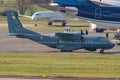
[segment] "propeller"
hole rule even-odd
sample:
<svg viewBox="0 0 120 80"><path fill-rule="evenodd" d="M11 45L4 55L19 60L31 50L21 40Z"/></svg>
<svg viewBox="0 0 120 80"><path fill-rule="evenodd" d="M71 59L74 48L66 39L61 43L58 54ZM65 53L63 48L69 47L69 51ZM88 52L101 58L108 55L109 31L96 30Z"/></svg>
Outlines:
<svg viewBox="0 0 120 80"><path fill-rule="evenodd" d="M81 35L88 35L88 30L84 31L86 32L84 34L83 30L81 30Z"/></svg>
<svg viewBox="0 0 120 80"><path fill-rule="evenodd" d="M87 31L86 29L85 34L88 35L88 30Z"/></svg>
<svg viewBox="0 0 120 80"><path fill-rule="evenodd" d="M84 35L83 30L81 30L81 35Z"/></svg>

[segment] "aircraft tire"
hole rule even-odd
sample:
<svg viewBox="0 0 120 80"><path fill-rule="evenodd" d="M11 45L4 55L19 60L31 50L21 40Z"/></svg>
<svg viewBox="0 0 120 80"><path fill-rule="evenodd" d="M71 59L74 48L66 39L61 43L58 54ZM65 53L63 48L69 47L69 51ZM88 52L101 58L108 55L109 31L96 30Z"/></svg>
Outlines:
<svg viewBox="0 0 120 80"><path fill-rule="evenodd" d="M104 53L104 50L102 49L101 48L100 53Z"/></svg>
<svg viewBox="0 0 120 80"><path fill-rule="evenodd" d="M61 50L61 52L74 52L71 50Z"/></svg>
<svg viewBox="0 0 120 80"><path fill-rule="evenodd" d="M34 26L38 26L36 23Z"/></svg>
<svg viewBox="0 0 120 80"><path fill-rule="evenodd" d="M48 25L52 25L52 22L49 22Z"/></svg>
<svg viewBox="0 0 120 80"><path fill-rule="evenodd" d="M66 26L66 22L63 22L62 25L63 27Z"/></svg>

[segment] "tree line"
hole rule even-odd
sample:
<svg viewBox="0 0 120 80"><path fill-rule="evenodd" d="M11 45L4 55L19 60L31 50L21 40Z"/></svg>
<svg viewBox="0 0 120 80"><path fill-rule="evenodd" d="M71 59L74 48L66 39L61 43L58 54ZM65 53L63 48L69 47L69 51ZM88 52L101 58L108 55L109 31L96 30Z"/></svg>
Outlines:
<svg viewBox="0 0 120 80"><path fill-rule="evenodd" d="M34 6L32 5L35 4L46 4L54 0L16 0L16 3L17 7L21 14L24 14L27 9L29 8L31 13L32 14Z"/></svg>

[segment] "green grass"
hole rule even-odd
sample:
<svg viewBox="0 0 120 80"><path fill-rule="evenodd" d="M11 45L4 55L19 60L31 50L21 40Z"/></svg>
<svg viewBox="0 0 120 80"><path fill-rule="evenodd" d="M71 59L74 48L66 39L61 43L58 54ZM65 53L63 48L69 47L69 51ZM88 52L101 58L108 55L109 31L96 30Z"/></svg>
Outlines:
<svg viewBox="0 0 120 80"><path fill-rule="evenodd" d="M13 75L30 76L40 76L45 74L49 76L53 76L55 77L59 76L64 77L89 77L94 78L92 77L103 78L120 78L120 55L109 55L91 54L66 54L58 53L56 54L0 54L0 75Z"/></svg>
<svg viewBox="0 0 120 80"><path fill-rule="evenodd" d="M40 27L42 26L38 27L24 27L30 30L37 31L64 31L64 27L56 27L46 26ZM87 30L90 28L86 27L72 27L71 30L74 31ZM2 26L4 27L0 27L0 30L8 30L8 27L6 26Z"/></svg>
<svg viewBox="0 0 120 80"><path fill-rule="evenodd" d="M7 4L13 4L17 1L13 0L3 0L4 2L2 3Z"/></svg>
<svg viewBox="0 0 120 80"><path fill-rule="evenodd" d="M52 24L56 25L60 25L60 26L47 26L47 23L49 22L45 21L38 21L39 26L40 25L44 25L42 26L35 27L35 25L34 27L35 22L28 18L26 18L20 17L20 20L22 23L24 27L24 24L31 24L31 26L30 27L26 26L25 27L31 30L38 30L51 31L63 31L64 29L64 27L61 27L61 26L61 22L55 22ZM75 25L83 24L84 26L84 24L87 25L88 25L88 23L84 21L80 20L76 21L68 21L68 24L72 25L76 24ZM90 28L86 27L71 27L72 30L74 30L78 31L76 30L80 31L82 29L83 30L87 30ZM3 24L8 24L7 21L8 20L4 17L0 17L0 22ZM6 26L0 26L0 30L6 30L9 28Z"/></svg>
<svg viewBox="0 0 120 80"><path fill-rule="evenodd" d="M64 31L64 27L27 27L28 29L32 30L45 31ZM71 30L76 31L84 30L88 30L88 27L72 27Z"/></svg>
<svg viewBox="0 0 120 80"><path fill-rule="evenodd" d="M31 18L20 17L19 16L20 21L24 24L34 24L36 22L30 19ZM68 24L72 24L76 25L77 23L77 25L82 24L88 25L90 24L86 21L80 20L71 20L73 21L68 21L67 20ZM0 22L2 22L2 24L6 24L7 22L7 21L6 17L0 16ZM45 21L38 21L39 24L47 24L49 22ZM56 22L55 22L53 23L58 23ZM61 21L60 24L61 26Z"/></svg>

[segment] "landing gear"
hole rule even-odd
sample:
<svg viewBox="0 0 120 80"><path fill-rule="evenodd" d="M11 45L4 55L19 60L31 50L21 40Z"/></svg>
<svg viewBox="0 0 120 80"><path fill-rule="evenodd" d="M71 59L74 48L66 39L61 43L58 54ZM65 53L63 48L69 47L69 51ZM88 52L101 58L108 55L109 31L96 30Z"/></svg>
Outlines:
<svg viewBox="0 0 120 80"><path fill-rule="evenodd" d="M101 48L100 53L104 53L104 50L102 49Z"/></svg>
<svg viewBox="0 0 120 80"><path fill-rule="evenodd" d="M38 25L38 21L35 21L34 26L37 27Z"/></svg>
<svg viewBox="0 0 120 80"><path fill-rule="evenodd" d="M64 20L62 23L62 27L66 26L66 22Z"/></svg>
<svg viewBox="0 0 120 80"><path fill-rule="evenodd" d="M36 23L34 26L38 26Z"/></svg>
<svg viewBox="0 0 120 80"><path fill-rule="evenodd" d="M71 50L61 50L61 52L74 52Z"/></svg>
<svg viewBox="0 0 120 80"><path fill-rule="evenodd" d="M48 25L52 25L52 22L49 22Z"/></svg>

